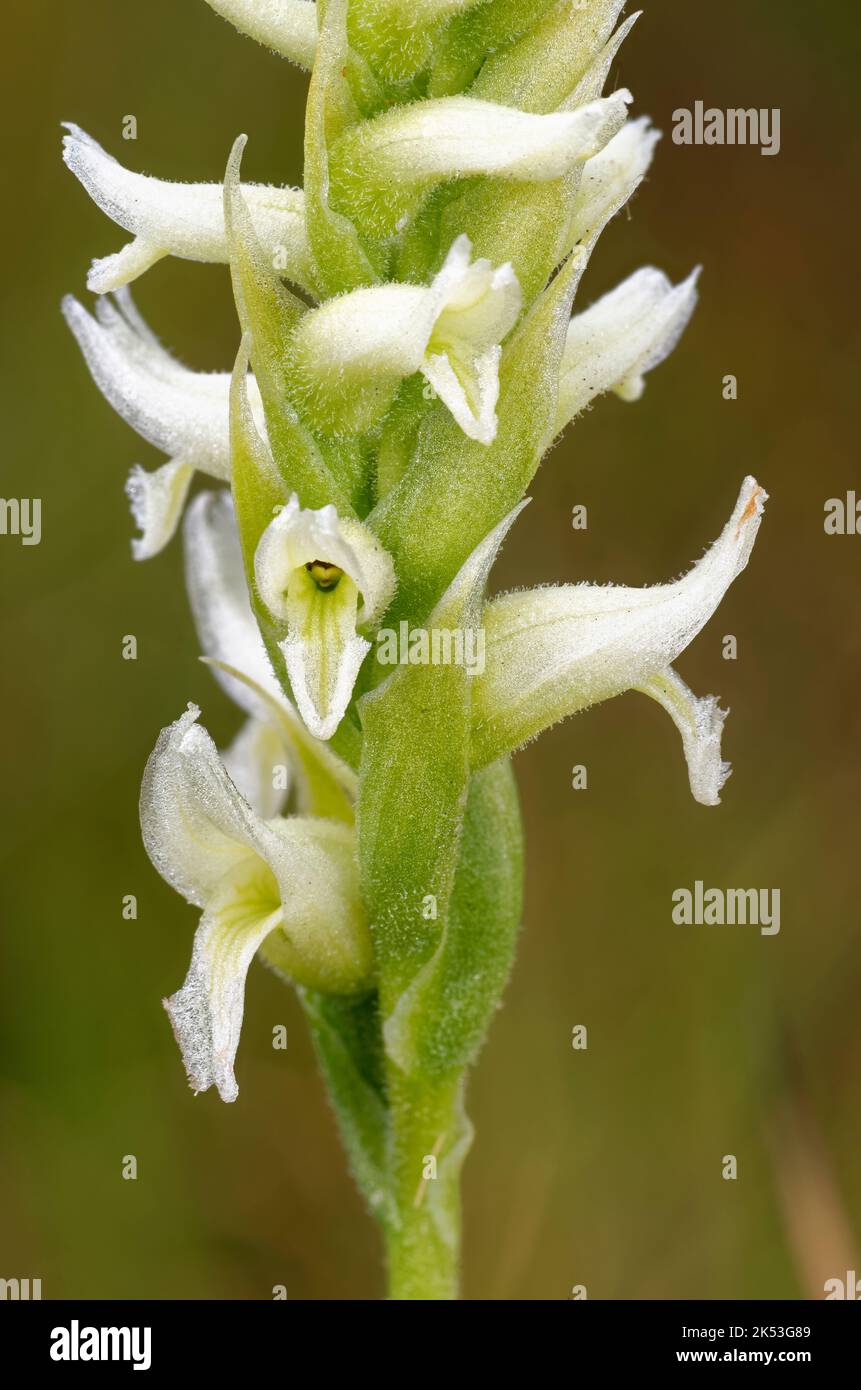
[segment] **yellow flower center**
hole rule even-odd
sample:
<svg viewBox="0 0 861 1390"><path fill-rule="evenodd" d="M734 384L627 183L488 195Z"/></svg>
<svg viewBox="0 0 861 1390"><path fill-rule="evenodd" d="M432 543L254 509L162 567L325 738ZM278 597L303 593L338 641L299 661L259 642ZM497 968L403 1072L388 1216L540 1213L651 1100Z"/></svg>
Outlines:
<svg viewBox="0 0 861 1390"><path fill-rule="evenodd" d="M343 574L343 570L336 565L316 559L306 563L306 569L319 588L324 591L330 590L336 587Z"/></svg>

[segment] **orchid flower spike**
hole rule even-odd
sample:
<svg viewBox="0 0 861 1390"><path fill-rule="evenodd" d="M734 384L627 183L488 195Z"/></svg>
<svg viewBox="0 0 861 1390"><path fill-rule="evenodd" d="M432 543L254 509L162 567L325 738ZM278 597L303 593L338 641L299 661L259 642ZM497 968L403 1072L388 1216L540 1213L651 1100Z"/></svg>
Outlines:
<svg viewBox="0 0 861 1390"><path fill-rule="evenodd" d="M721 536L686 576L670 584L643 588L583 584L541 588L504 595L491 601L485 609L486 669L474 684L473 760L480 767L515 749L562 718L628 690L636 689L658 701L668 712L681 732L693 797L703 805L715 805L730 769L721 759L720 744L724 715L713 696L697 699L670 666L710 619L730 584L746 566L759 527L767 493L749 476L743 483L735 509Z"/></svg>
<svg viewBox="0 0 861 1390"><path fill-rule="evenodd" d="M200 1092L215 1084L223 1100L235 1101L238 1091L233 1068L242 1023L246 975L254 954L266 942L266 960L299 984L328 993L353 994L369 986L372 967L371 938L360 901L353 831L342 823L311 817L265 819L255 811L230 778L208 733L196 723L200 710L190 705L184 716L163 731L146 767L139 806L145 848L155 868L188 902L202 909L189 971L182 988L165 1002L193 1090Z"/></svg>
<svg viewBox="0 0 861 1390"><path fill-rule="evenodd" d="M393 562L367 527L352 519L341 519L331 504L318 510L302 509L295 494L267 526L258 544L254 560L255 579L262 602L285 631L279 642L298 708L311 734L324 741L333 735L349 705L356 674L371 644L357 630L377 622L394 595L395 581Z"/></svg>
<svg viewBox="0 0 861 1390"><path fill-rule="evenodd" d="M489 445L495 438L501 344L518 318L522 302L519 284L510 263L495 268L485 259L472 260L472 246L466 235L456 238L439 273L428 287L394 283L358 290L332 299L302 318L293 338L292 361L298 397L309 420L321 431L333 434L355 434L373 427L388 409L401 380L420 371L468 437Z"/></svg>
<svg viewBox="0 0 861 1390"><path fill-rule="evenodd" d="M136 465L126 485L135 520L143 535L132 542L135 559L150 559L168 543L175 531L195 471L201 471L218 480L230 479L229 411L230 373L196 373L176 361L162 346L137 311L127 288L112 297L97 300L94 319L71 295L63 299L63 314L81 349L94 381L115 410L144 438L170 456L170 461L151 473ZM249 404L259 430L265 434L263 407L255 379L248 377Z"/></svg>
<svg viewBox="0 0 861 1390"><path fill-rule="evenodd" d="M224 220L222 183L187 184L170 182L129 171L75 124L65 123L64 161L105 214L135 238L116 254L94 260L86 282L90 291L101 294L128 284L168 254L198 262L229 263L230 258ZM303 191L246 183L241 187L258 237L272 266L313 295L315 288L313 263L306 232Z"/></svg>

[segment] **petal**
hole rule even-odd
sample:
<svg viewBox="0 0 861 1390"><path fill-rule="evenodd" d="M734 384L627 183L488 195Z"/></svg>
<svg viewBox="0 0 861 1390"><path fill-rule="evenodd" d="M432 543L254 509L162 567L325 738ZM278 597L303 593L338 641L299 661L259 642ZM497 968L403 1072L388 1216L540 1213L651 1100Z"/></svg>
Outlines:
<svg viewBox="0 0 861 1390"><path fill-rule="evenodd" d="M318 739L327 740L333 736L348 707L357 674L371 643L356 634L357 589L346 574L333 592L323 593L311 577L300 572L292 591L288 609L288 634L281 644L292 689L301 715L309 731Z"/></svg>
<svg viewBox="0 0 861 1390"><path fill-rule="evenodd" d="M229 778L210 735L196 723L200 710L191 704L180 719L162 731L145 770L140 797L140 816L145 848L153 864L163 878L190 902L203 907L225 874L253 854L272 862L278 858L278 842L274 831L256 815Z"/></svg>
<svg viewBox="0 0 861 1390"><path fill-rule="evenodd" d="M612 388L623 400L637 400L644 389L644 376L666 358L678 342L691 317L697 301L698 269L676 288L658 269L646 268L639 271L570 322L562 361L556 427L558 433L597 396Z"/></svg>
<svg viewBox="0 0 861 1390"><path fill-rule="evenodd" d="M183 534L186 584L199 641L205 655L215 661L239 670L276 703L282 702L284 697L271 665L250 605L243 561L230 494L225 490L199 493L186 512ZM245 682L216 669L216 677L230 698L250 715L259 719L266 716L259 699Z"/></svg>
<svg viewBox="0 0 861 1390"><path fill-rule="evenodd" d="M349 128L332 146L330 164L333 201L377 237L391 235L403 218L415 210L424 192L442 181L479 175L540 182L558 178L597 153L623 125L631 93L624 89L571 111L539 115L463 96L415 102Z"/></svg>
<svg viewBox="0 0 861 1390"><path fill-rule="evenodd" d="M495 346L475 358L454 351L428 356L423 368L423 374L468 437L489 446L495 440L498 425L496 410L499 394L499 366L502 348Z"/></svg>
<svg viewBox="0 0 861 1390"><path fill-rule="evenodd" d="M642 687L663 673L708 621L732 581L745 567L760 524L766 493L752 478L746 478L730 521L717 541L685 577L670 584L639 589L615 586L570 585L505 595L488 604L485 613L487 651L485 674L475 680L474 760L478 767L513 749L562 718L626 690Z"/></svg>
<svg viewBox="0 0 861 1390"><path fill-rule="evenodd" d="M351 579L363 600L356 619L359 625L374 622L388 605L394 590L394 572L391 560L369 529L351 518L340 518L332 505L317 509L302 509L295 494L271 522L261 538L255 557L255 577L261 598L273 616L288 620L288 590L292 576L314 560L337 566Z"/></svg>
<svg viewBox="0 0 861 1390"><path fill-rule="evenodd" d="M63 314L81 349L95 383L118 414L146 440L174 458L183 457L195 467L223 480L230 476L229 407L230 373L196 373L175 360L160 344L139 315L127 290L110 299L100 299L95 319L70 295L62 301ZM262 404L253 379L249 384L257 418L262 421Z"/></svg>
<svg viewBox="0 0 861 1390"><path fill-rule="evenodd" d="M371 940L359 896L354 833L345 826L309 818L291 818L270 827L276 843L276 861L269 867L259 859L248 857L229 869L211 891L194 942L191 966L182 988L165 1002L193 1089L199 1093L215 1083L223 1100L234 1101L238 1093L233 1068L243 1018L245 979L254 953L265 944L266 962L303 986L328 993L353 993L369 987L373 961Z"/></svg>
<svg viewBox="0 0 861 1390"><path fill-rule="evenodd" d="M99 294L129 282L160 257L169 254L196 261L228 263L229 255L224 220L222 185L172 183L127 170L79 127L65 122L64 161L107 216L134 235L137 241L116 255L95 262L87 285ZM305 229L304 196L300 190L245 183L243 190L259 240L279 271L313 293L313 267Z"/></svg>
<svg viewBox="0 0 861 1390"><path fill-rule="evenodd" d="M721 710L714 696L696 698L671 666L664 671L636 689L658 702L671 717L679 730L688 767L691 792L695 800L702 805L712 806L720 803L720 791L731 772L730 764L721 759L721 737L727 712Z"/></svg>
<svg viewBox="0 0 861 1390"><path fill-rule="evenodd" d="M249 966L259 946L281 921L282 915L276 881L263 861L248 856L227 872L212 892L195 936L191 965L182 988L163 1002L180 1048L190 1084L196 1094L215 1084L223 1101L234 1101L239 1093L233 1069L243 1019L245 983Z"/></svg>
<svg viewBox="0 0 861 1390"><path fill-rule="evenodd" d="M289 766L287 749L276 724L270 720L263 721L249 717L229 746L220 756L230 779L255 812L266 820L281 814L287 799Z"/></svg>
<svg viewBox="0 0 861 1390"><path fill-rule="evenodd" d="M149 473L137 464L131 471L126 482L126 489L135 523L142 532L141 537L132 539L133 556L137 560L146 560L158 554L168 543L175 533L195 470L193 463L183 458L178 458Z"/></svg>
<svg viewBox="0 0 861 1390"><path fill-rule="evenodd" d="M521 314L522 294L517 277L510 263L494 268L486 258L470 263L471 244L465 235L457 238L432 287L440 298L441 307L432 332L422 372L467 436L489 446L497 432L496 406L499 395L499 368L501 344Z"/></svg>
<svg viewBox="0 0 861 1390"><path fill-rule="evenodd" d="M388 410L400 381L418 370L438 312L438 299L431 288L397 283L356 290L333 298L304 316L292 338L290 348L291 389L311 425L324 434L351 435L369 431Z"/></svg>
<svg viewBox="0 0 861 1390"><path fill-rule="evenodd" d="M470 343L477 352L502 343L518 319L522 308L522 294L517 277L510 262L495 268L485 257L471 262L471 244L467 236L459 236L453 244L445 262L433 282L433 289L439 298L440 307L433 329L431 345L444 345L451 342Z"/></svg>
<svg viewBox="0 0 861 1390"><path fill-rule="evenodd" d="M486 355L503 340L519 317L522 300L519 284L510 264L494 268L488 260L471 261L472 249L468 237L457 237L442 268L428 287L392 283L337 296L305 316L291 338L291 375L305 412L315 427L328 434L356 434L372 428L388 410L399 382L438 357L456 357L472 381L476 376L475 363L484 356L486 368L491 359ZM439 388L439 394L449 405L449 393Z"/></svg>
<svg viewBox="0 0 861 1390"><path fill-rule="evenodd" d="M98 300L95 319L69 295L63 300L63 314L77 340L95 382L113 407L140 435L173 457L173 461L151 474L136 466L128 481L127 490L142 538L132 543L136 559L150 558L164 547L173 535L195 469L224 480L230 476L229 402L230 373L198 373L183 366L164 349L136 309L127 288L113 296ZM260 431L265 432L262 402L256 381L249 376L247 386L251 412Z"/></svg>
<svg viewBox="0 0 861 1390"><path fill-rule="evenodd" d="M315 0L206 0L213 10L234 25L237 29L302 67L309 70L313 65L317 39L317 14Z"/></svg>
<svg viewBox="0 0 861 1390"><path fill-rule="evenodd" d="M652 127L647 116L626 123L604 148L585 164L574 208L570 245L578 243L603 226L632 196L648 171L661 133Z"/></svg>

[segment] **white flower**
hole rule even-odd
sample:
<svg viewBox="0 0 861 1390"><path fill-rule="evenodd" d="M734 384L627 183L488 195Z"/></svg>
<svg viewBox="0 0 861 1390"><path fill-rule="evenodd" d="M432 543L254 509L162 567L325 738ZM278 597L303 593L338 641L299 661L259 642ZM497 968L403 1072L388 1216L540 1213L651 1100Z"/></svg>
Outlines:
<svg viewBox="0 0 861 1390"><path fill-rule="evenodd" d="M223 1100L233 1101L238 1093L233 1068L243 1016L245 980L253 956L265 941L267 960L299 983L327 992L352 993L369 985L372 961L371 939L360 903L354 836L349 826L318 818L263 819L249 804L228 776L209 735L196 722L200 711L191 705L185 715L163 731L144 771L140 810L144 845L160 876L203 912L195 938L190 970L181 989L165 1002L193 1089L198 1093L215 1084Z"/></svg>
<svg viewBox="0 0 861 1390"><path fill-rule="evenodd" d="M570 111L536 114L462 95L415 102L349 128L334 142L329 156L333 201L377 237L392 235L403 218L414 212L424 194L441 181L480 175L541 183L561 177L602 149L624 123L631 93L623 88L609 97L597 99Z"/></svg>
<svg viewBox="0 0 861 1390"><path fill-rule="evenodd" d="M170 462L150 474L138 466L131 473L127 486L135 519L143 535L132 543L135 559L151 558L165 546L175 531L194 472L198 470L222 481L230 478L229 409L230 373L196 373L176 361L160 344L137 311L127 289L110 298L97 300L95 319L70 295L63 300L63 313L83 353L94 380L111 405L140 435L172 458ZM262 402L254 377L248 377L249 402L259 429L265 433Z"/></svg>
<svg viewBox="0 0 861 1390"><path fill-rule="evenodd" d="M349 704L356 675L370 645L356 630L378 620L394 593L395 582L392 561L369 530L354 519L340 519L332 505L316 510L302 510L295 495L266 528L258 544L254 564L256 585L264 605L286 630L280 645L298 708L310 732L319 740L332 737Z"/></svg>
<svg viewBox="0 0 861 1390"><path fill-rule="evenodd" d="M724 716L713 697L696 699L670 666L714 613L726 590L747 563L758 530L767 493L750 477L744 481L735 509L721 536L686 576L670 584L641 589L583 584L543 588L504 595L490 602L485 609L486 670L474 683L474 761L479 766L517 747L562 718L625 691L637 689L659 701L671 715L682 734L693 796L702 804L715 805L729 769L720 759L720 735Z"/></svg>
<svg viewBox="0 0 861 1390"><path fill-rule="evenodd" d="M698 269L675 288L663 273L653 268L643 268L570 322L561 366L556 425L557 434L597 396L610 389L627 402L639 399L645 387L644 376L669 356L686 328L697 302Z"/></svg>
<svg viewBox="0 0 861 1390"><path fill-rule="evenodd" d="M225 490L198 494L187 511L183 528L187 590L200 644L218 682L232 699L250 718L223 759L234 782L258 810L261 806L255 787L271 795L273 765L282 764L288 767L297 810L350 821L357 790L357 777L325 744L312 737L281 689L271 665L249 600L242 555L230 494ZM270 798L268 815L281 808ZM250 763L244 760L249 747L256 755Z"/></svg>
<svg viewBox="0 0 861 1390"><path fill-rule="evenodd" d="M241 31L307 70L313 66L317 40L317 12L314 0L206 0L211 8Z"/></svg>
<svg viewBox="0 0 861 1390"><path fill-rule="evenodd" d="M63 148L65 162L106 215L135 237L117 254L93 261L87 287L96 294L116 289L137 278L158 260L169 254L194 261L228 263L230 258L224 222L222 183L190 184L169 182L127 170L79 127L67 122ZM313 262L306 234L303 191L244 183L242 190L259 240L274 269L314 294Z"/></svg>
<svg viewBox="0 0 861 1390"><path fill-rule="evenodd" d="M429 287L395 283L358 290L332 299L303 317L294 335L291 354L296 386L311 421L329 433L350 434L368 430L389 407L399 381L420 370L469 437L489 445L495 436L500 345L519 316L522 299L518 282L510 263L495 268L485 258L471 262L471 242L462 235L453 244L443 266Z"/></svg>

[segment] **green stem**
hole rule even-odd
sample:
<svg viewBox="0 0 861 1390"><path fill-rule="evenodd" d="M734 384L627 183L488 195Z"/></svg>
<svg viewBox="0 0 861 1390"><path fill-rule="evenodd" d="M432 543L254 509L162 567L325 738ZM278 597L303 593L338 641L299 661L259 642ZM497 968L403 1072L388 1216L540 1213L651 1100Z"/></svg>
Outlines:
<svg viewBox="0 0 861 1390"><path fill-rule="evenodd" d="M463 1081L460 1074L440 1081L407 1077L393 1065L389 1078L390 1152L390 1191L394 1200L394 1219L386 1227L386 1249L389 1277L389 1298L396 1300L449 1300L457 1298L460 1255L460 1167L472 1134L462 1110Z"/></svg>

